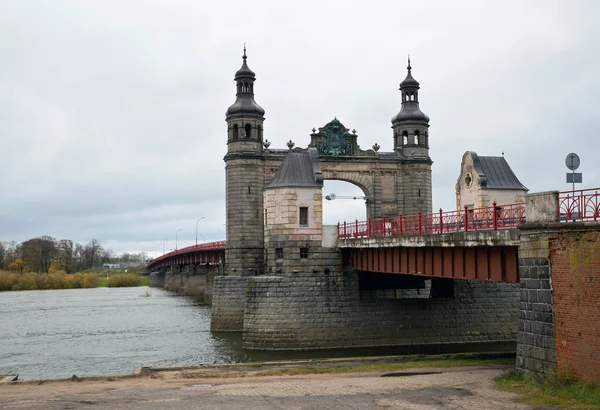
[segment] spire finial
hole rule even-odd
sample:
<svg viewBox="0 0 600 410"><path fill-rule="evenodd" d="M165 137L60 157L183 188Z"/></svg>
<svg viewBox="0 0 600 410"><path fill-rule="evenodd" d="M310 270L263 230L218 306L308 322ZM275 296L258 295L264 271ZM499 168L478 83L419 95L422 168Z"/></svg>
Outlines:
<svg viewBox="0 0 600 410"><path fill-rule="evenodd" d="M245 63L247 58L246 53L246 43L244 43L244 47L243 52L244 50L243 55L243 59Z"/></svg>
<svg viewBox="0 0 600 410"><path fill-rule="evenodd" d="M410 54L408 54L408 64L407 69L410 73L412 66L411 68L410 58Z"/></svg>

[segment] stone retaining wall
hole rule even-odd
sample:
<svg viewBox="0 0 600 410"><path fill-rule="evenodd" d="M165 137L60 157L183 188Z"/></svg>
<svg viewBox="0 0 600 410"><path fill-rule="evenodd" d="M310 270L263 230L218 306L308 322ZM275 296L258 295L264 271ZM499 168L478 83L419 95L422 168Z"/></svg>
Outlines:
<svg viewBox="0 0 600 410"><path fill-rule="evenodd" d="M368 346L394 346L424 344L515 341L517 332L519 285L460 280L447 282L454 287L454 296L450 298L383 300L360 300L357 272L330 275L308 274L291 277L262 276L248 278L245 314L243 324L243 348L267 350L336 348Z"/></svg>
<svg viewBox="0 0 600 410"><path fill-rule="evenodd" d="M246 302L246 281L247 277L233 276L218 276L214 278L213 287L213 293L211 319L211 331L227 331L240 332L243 330L244 316L244 310Z"/></svg>

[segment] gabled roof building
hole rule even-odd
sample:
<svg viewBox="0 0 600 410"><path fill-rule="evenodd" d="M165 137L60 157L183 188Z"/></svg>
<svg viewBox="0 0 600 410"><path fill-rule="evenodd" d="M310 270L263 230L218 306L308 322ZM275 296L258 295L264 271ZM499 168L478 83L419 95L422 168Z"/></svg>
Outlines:
<svg viewBox="0 0 600 410"><path fill-rule="evenodd" d="M498 205L509 204L517 202L524 202L524 197L528 189L519 180L503 156L479 156L476 152L466 151L462 158L460 175L456 184L456 199L457 209L463 209L465 205L469 208L478 208L492 206L494 201Z"/></svg>

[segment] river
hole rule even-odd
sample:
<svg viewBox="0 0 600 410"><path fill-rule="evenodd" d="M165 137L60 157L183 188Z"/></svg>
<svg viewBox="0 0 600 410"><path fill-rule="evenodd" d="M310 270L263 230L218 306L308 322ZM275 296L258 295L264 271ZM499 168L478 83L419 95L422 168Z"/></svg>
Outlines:
<svg viewBox="0 0 600 410"><path fill-rule="evenodd" d="M210 331L210 307L201 306L192 298L179 296L159 288L137 287L4 292L0 292L0 374L18 374L20 379L29 380L78 376L121 374L131 373L135 367L150 366L183 366L265 360L298 359L417 353L435 353L430 348L370 348L315 351L269 352L244 351L241 347L241 333L215 333ZM472 345L469 350L480 350ZM490 345L481 347L488 351Z"/></svg>

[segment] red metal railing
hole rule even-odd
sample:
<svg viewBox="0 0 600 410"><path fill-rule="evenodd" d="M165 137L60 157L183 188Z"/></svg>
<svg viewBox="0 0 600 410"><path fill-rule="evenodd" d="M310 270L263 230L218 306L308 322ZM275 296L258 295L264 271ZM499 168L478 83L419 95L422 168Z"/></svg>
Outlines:
<svg viewBox="0 0 600 410"><path fill-rule="evenodd" d="M570 222L583 221L596 221L600 220L600 188L559 192L557 202L557 216L560 221Z"/></svg>
<svg viewBox="0 0 600 410"><path fill-rule="evenodd" d="M226 241L218 241L195 245L190 246L166 253L154 259L151 259L148 263L148 265L152 264L160 260L166 259L173 256L193 252L207 250L220 250L225 249Z"/></svg>
<svg viewBox="0 0 600 410"><path fill-rule="evenodd" d="M494 202L492 206L480 208L465 208L459 211L444 211L440 209L437 213L425 214L419 212L415 215L404 216L400 215L390 218L386 217L361 221L338 223L338 238L350 238L380 236L416 235L431 234L438 234L463 231L472 231L513 228L525 222L525 203L498 205Z"/></svg>

